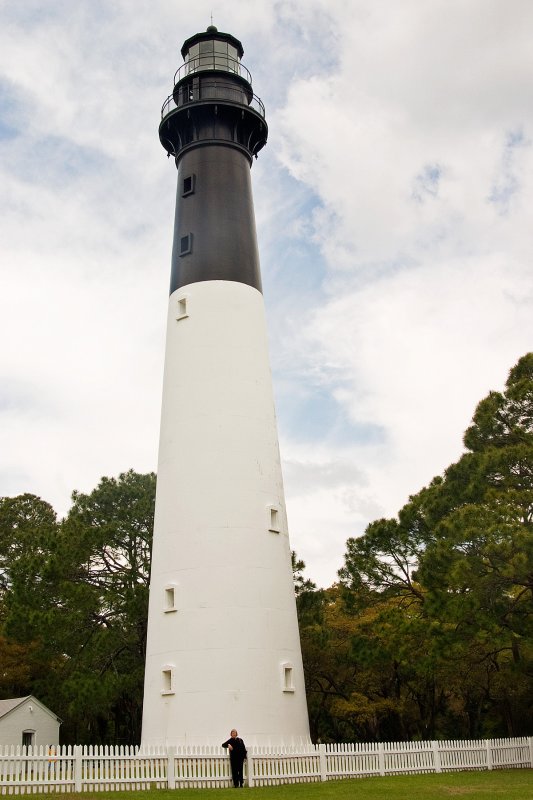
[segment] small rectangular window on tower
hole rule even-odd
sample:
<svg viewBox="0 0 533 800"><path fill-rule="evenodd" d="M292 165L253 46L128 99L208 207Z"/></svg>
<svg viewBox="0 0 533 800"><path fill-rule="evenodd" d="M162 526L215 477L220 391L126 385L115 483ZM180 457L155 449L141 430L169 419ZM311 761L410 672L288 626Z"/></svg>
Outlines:
<svg viewBox="0 0 533 800"><path fill-rule="evenodd" d="M180 320L188 317L188 299L187 295L182 297L178 298L177 303L176 316L176 320Z"/></svg>
<svg viewBox="0 0 533 800"><path fill-rule="evenodd" d="M267 510L268 512L268 527L269 531L276 533L280 533L280 512L278 506L269 506Z"/></svg>
<svg viewBox="0 0 533 800"><path fill-rule="evenodd" d="M180 237L180 257L184 256L192 252L192 241L193 237L192 233L189 233Z"/></svg>
<svg viewBox="0 0 533 800"><path fill-rule="evenodd" d="M294 692L293 675L293 669L292 664L286 663L282 665L282 688L284 692Z"/></svg>
<svg viewBox="0 0 533 800"><path fill-rule="evenodd" d="M176 587L172 585L165 587L164 608L165 613L177 611L176 600Z"/></svg>
<svg viewBox="0 0 533 800"><path fill-rule="evenodd" d="M162 670L162 683L161 694L164 695L174 694L173 683L173 671L171 666L165 666Z"/></svg>
<svg viewBox="0 0 533 800"><path fill-rule="evenodd" d="M184 197L193 194L195 191L195 177L196 179L195 173L187 176L183 178L182 195Z"/></svg>

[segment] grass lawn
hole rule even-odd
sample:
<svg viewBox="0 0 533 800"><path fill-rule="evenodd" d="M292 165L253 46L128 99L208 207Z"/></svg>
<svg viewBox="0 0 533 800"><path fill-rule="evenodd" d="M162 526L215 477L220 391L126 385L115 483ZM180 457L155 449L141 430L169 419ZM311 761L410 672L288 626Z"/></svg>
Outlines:
<svg viewBox="0 0 533 800"><path fill-rule="evenodd" d="M533 771L525 769L491 771L367 778L316 783L295 784L239 790L239 797L254 800L439 800L447 798L464 798L474 800L533 800ZM235 789L178 789L174 790L130 791L122 793L123 800L229 800L235 796ZM95 800L117 800L118 791L92 793L88 795ZM87 800L88 794L60 794L61 800Z"/></svg>

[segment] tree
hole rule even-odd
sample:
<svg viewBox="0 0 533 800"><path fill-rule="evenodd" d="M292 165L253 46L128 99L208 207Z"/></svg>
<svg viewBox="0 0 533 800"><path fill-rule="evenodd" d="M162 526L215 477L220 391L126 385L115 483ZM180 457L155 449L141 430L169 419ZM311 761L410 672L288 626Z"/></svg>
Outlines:
<svg viewBox="0 0 533 800"><path fill-rule="evenodd" d="M448 492L460 500L436 522L436 535L420 563L419 576L427 587L433 609L455 626L456 638L478 643L477 658L484 666L487 677L484 701L488 706L498 710L509 735L527 733L532 703L533 643L533 354L528 354L511 370L504 393L491 392L477 407L472 424L465 433L464 442L469 451L462 459L468 466L469 479L466 483L460 474L461 461L447 471Z"/></svg>
<svg viewBox="0 0 533 800"><path fill-rule="evenodd" d="M62 527L61 564L57 564L62 580L65 609L70 620L78 618L78 631L69 631L67 635L69 662L65 672L70 711L78 718L82 714L87 723L84 736L95 740L135 743L140 740L151 548L155 499L155 474L141 475L130 471L117 478L102 478L97 488L88 495L74 492L72 507ZM94 696L99 699L94 713Z"/></svg>
<svg viewBox="0 0 533 800"><path fill-rule="evenodd" d="M0 497L0 692L3 697L21 696L32 693L35 683L51 673L53 658L43 650L41 633L37 630L34 635L10 636L19 597L24 608L18 615L27 629L35 609L28 606L28 597L32 596L38 600L38 608L49 601L42 580L42 571L59 530L56 514L49 504L32 494L25 494L15 497Z"/></svg>
<svg viewBox="0 0 533 800"><path fill-rule="evenodd" d="M299 558L293 549L291 552L291 559L295 594L297 598L305 594L316 590L316 585L309 579L304 577L305 562Z"/></svg>
<svg viewBox="0 0 533 800"><path fill-rule="evenodd" d="M31 694L33 652L34 648L32 644L28 645L22 645L9 641L4 635L0 634L0 697L9 698Z"/></svg>
<svg viewBox="0 0 533 800"><path fill-rule="evenodd" d="M14 573L21 569L27 571L32 563L38 569L38 563L45 555L51 538L57 533L58 527L56 514L49 504L32 494L25 494L15 497L0 497L0 596L6 594L12 586Z"/></svg>
<svg viewBox="0 0 533 800"><path fill-rule="evenodd" d="M30 689L63 718L62 735L66 742L137 743L140 738L151 543L155 500L155 474L142 475L129 471L116 478L103 478L91 494L73 493L73 506L65 520L51 529L50 515L20 514L18 518L34 520L33 535L26 535L17 560L4 582L6 586L4 628L10 643L32 648L34 659L49 666L45 674L35 675ZM11 526L11 541L17 543L21 537L21 522L15 521ZM28 507L24 496L4 505L8 509Z"/></svg>
<svg viewBox="0 0 533 800"><path fill-rule="evenodd" d="M528 354L511 370L504 393L491 392L479 405L464 438L467 453L408 502L395 520L379 520L369 525L362 538L348 540L344 566L339 574L345 591L346 608L354 617L373 607L377 613L372 623L373 641L370 645L354 635L355 656L371 651L380 658L381 668L395 670L405 710L413 698L418 708L417 735L445 734L449 727L464 725L466 735L526 733L532 698L533 483L533 354ZM412 728L415 721L411 712L408 726L404 710L404 728Z"/></svg>

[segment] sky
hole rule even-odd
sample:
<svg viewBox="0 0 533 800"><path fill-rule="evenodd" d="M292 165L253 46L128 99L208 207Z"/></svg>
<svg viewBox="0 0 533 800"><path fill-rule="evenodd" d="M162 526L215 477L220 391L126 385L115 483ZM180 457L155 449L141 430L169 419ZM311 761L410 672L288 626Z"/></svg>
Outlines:
<svg viewBox="0 0 533 800"><path fill-rule="evenodd" d="M193 4L179 0L0 0L0 497L32 492L52 504L60 517L68 512L72 490L92 492L103 475L156 471L176 179L175 167L160 145L157 133L161 105L171 91L183 41L212 23L241 40L255 90L266 105L270 139L251 169L291 544L317 585L330 586L343 562L347 537L360 535L375 518L394 517L408 499L462 455L462 436L478 403L490 390L501 390L513 364L533 347L533 90L533 2L523 0L198 0Z"/></svg>

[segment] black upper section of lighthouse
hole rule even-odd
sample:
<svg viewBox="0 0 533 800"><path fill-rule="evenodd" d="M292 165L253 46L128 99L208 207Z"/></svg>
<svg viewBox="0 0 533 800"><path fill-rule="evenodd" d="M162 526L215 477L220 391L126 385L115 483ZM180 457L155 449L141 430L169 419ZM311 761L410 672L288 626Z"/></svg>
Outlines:
<svg viewBox="0 0 533 800"><path fill-rule="evenodd" d="M240 62L244 49L238 39L211 26L205 32L196 34L185 41L181 51L185 63L175 73L173 91L163 105L159 136L165 151L174 157L178 171L178 183L170 292L192 283L209 280L229 280L247 284L261 291L261 283L250 175L251 161L266 143L268 131L263 103L253 94L251 74Z"/></svg>

